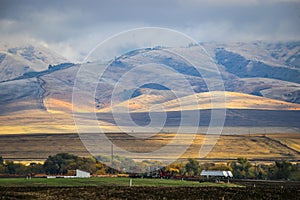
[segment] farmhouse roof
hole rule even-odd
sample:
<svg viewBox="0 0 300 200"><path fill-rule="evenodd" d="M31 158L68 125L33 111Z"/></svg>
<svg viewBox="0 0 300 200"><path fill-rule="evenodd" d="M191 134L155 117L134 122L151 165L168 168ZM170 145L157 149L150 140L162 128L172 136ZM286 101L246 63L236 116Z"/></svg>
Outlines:
<svg viewBox="0 0 300 200"><path fill-rule="evenodd" d="M199 175L204 176L211 176L226 177L233 177L233 175L231 171L225 171L209 170L202 170L201 174Z"/></svg>

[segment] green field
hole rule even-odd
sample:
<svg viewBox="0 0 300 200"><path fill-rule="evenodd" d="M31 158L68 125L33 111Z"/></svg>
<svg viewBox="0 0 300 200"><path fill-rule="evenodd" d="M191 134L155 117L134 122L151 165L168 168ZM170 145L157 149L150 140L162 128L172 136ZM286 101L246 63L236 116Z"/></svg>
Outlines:
<svg viewBox="0 0 300 200"><path fill-rule="evenodd" d="M80 178L74 178L70 179L58 178L53 179L39 178L26 179L24 178L0 178L0 187L11 187L44 186L69 187L76 186L74 187L83 186L129 186L130 178L122 178L103 177L99 178L86 178L88 179ZM201 183L194 181L188 181L161 179L132 178L132 186L150 186L185 187L197 186L202 187L208 186L213 187L242 187L236 184L220 183L209 183L207 182Z"/></svg>

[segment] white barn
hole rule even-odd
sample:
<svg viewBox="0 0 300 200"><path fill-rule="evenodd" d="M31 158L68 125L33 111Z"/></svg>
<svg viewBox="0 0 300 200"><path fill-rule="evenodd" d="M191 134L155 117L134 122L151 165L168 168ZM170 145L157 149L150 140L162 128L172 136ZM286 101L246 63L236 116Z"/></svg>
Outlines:
<svg viewBox="0 0 300 200"><path fill-rule="evenodd" d="M91 176L89 172L84 171L77 169L76 170L76 175L74 176L47 176L47 178L90 178Z"/></svg>
<svg viewBox="0 0 300 200"><path fill-rule="evenodd" d="M76 176L74 177L79 178L90 178L91 177L89 172L81 171L83 170L76 169Z"/></svg>
<svg viewBox="0 0 300 200"><path fill-rule="evenodd" d="M232 178L233 176L232 172L230 171L225 171L209 170L203 170L200 175L202 176L206 176L207 178L212 177L219 177Z"/></svg>

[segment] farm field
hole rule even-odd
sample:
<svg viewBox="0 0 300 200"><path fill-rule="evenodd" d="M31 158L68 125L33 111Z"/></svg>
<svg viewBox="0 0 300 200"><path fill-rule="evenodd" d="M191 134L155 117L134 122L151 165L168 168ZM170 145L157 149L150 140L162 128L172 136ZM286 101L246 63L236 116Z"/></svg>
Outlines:
<svg viewBox="0 0 300 200"><path fill-rule="evenodd" d="M38 187L45 186L65 187L102 186L129 186L130 178L124 177L95 177L93 178L74 178L70 179L60 178L49 178L51 179L43 178L34 178L30 179L22 178L0 178L0 187L30 187L34 186ZM190 187L195 186L199 187L203 186L218 187L243 187L236 184L226 183L222 184L212 183L205 182L201 183L194 181L159 179L137 178L133 178L132 185L135 186L156 186L161 187L165 186L174 187Z"/></svg>
<svg viewBox="0 0 300 200"><path fill-rule="evenodd" d="M129 178L102 178L80 179L36 179L31 180L21 179L0 179L0 199L297 199L300 193L300 189L299 184L288 184L279 182L266 187L267 183L257 183L257 187L247 187L234 184L229 184L203 183L177 180L143 179L133 179L133 186L129 188Z"/></svg>

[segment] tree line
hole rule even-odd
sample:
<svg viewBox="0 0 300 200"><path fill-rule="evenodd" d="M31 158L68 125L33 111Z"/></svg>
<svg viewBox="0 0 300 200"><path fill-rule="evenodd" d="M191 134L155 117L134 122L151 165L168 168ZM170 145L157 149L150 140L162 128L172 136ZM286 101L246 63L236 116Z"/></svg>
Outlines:
<svg viewBox="0 0 300 200"><path fill-rule="evenodd" d="M141 162L136 162L131 159L118 156L114 156L113 161L109 158L100 156L96 158L92 157L81 157L66 153L60 153L53 156L49 156L43 164L33 163L26 165L7 160L4 160L0 155L0 175L5 175L34 176L38 174L59 175L67 175L70 171L78 169L83 170L95 175L114 174L141 171L158 170L157 176L162 176L171 178L173 176L178 176L182 177L187 176L199 177L202 170L231 170L235 178L259 179L278 180L296 180L300 181L300 163L292 163L286 160L275 161L273 164L253 164L246 158L238 158L234 161L229 161L225 164L207 163L200 163L195 159L191 158L184 162L176 162L164 167L163 163L157 161L145 160ZM104 164L109 162L111 163L110 167ZM147 172L146 174L141 174L141 176L147 176Z"/></svg>
<svg viewBox="0 0 300 200"><path fill-rule="evenodd" d="M295 180L300 181L300 163L292 163L286 160L280 160L276 161L271 164L262 164L264 163L255 164L251 163L247 158L237 158L237 161L229 161L225 164L221 164L209 163L200 164L197 160L193 159L189 159L188 163L186 165L186 169L189 174L201 175L199 173L203 170L223 170L227 171L228 170L232 172L235 178L256 179L279 180Z"/></svg>

